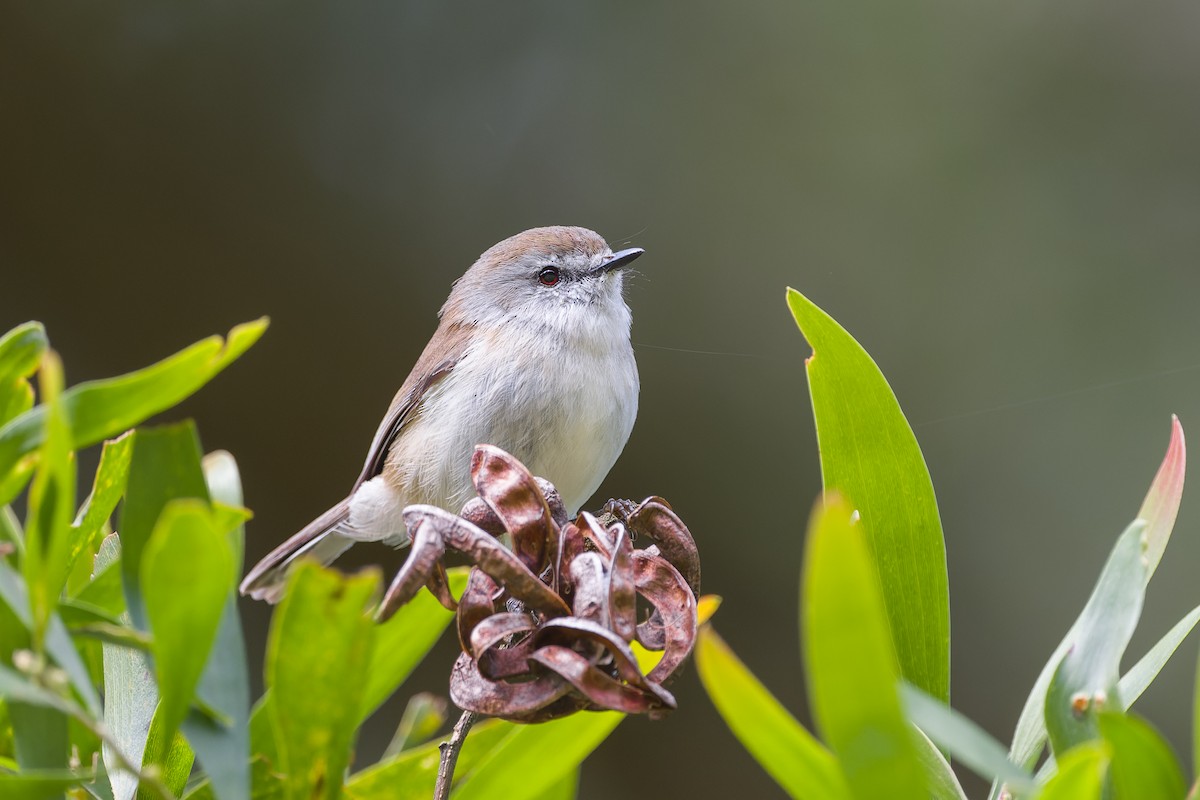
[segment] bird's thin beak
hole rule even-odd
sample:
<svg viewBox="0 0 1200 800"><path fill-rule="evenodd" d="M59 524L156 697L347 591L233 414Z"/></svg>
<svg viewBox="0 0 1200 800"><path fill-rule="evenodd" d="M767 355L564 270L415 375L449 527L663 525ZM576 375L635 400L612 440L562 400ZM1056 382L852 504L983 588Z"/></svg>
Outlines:
<svg viewBox="0 0 1200 800"><path fill-rule="evenodd" d="M603 272L610 272L625 267L644 253L644 249L640 248L629 248L615 253L598 268Z"/></svg>

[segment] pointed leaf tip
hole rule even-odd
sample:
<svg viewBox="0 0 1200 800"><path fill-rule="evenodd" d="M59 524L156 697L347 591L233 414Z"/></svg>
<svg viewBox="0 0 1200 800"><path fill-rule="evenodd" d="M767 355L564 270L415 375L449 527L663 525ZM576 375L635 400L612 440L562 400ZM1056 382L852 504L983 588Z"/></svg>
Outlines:
<svg viewBox="0 0 1200 800"><path fill-rule="evenodd" d="M1147 525L1145 533L1147 544L1146 558L1149 562L1145 580L1149 580L1161 559L1168 542L1178 513L1184 485L1186 462L1186 446L1183 428L1177 416L1172 414L1172 431L1167 451L1152 484L1138 513L1138 518L1146 521Z"/></svg>

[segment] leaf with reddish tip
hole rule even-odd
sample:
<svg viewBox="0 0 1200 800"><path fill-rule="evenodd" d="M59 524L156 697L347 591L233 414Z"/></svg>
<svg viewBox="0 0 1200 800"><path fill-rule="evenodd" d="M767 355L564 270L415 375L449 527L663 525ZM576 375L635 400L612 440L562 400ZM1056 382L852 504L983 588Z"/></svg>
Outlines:
<svg viewBox="0 0 1200 800"><path fill-rule="evenodd" d="M674 709L677 705L670 693L658 687L656 692L649 693L614 679L596 667L586 658L570 648L554 645L547 645L537 650L529 657L568 681L597 708L630 713L650 713L663 709Z"/></svg>
<svg viewBox="0 0 1200 800"><path fill-rule="evenodd" d="M700 563L698 551L694 540L685 524L661 498L653 497L642 502L629 517L628 526L634 532L651 540L659 549L662 556L681 573L694 593L699 597L700 585Z"/></svg>
<svg viewBox="0 0 1200 800"><path fill-rule="evenodd" d="M1151 486L1138 513L1138 518L1147 521L1145 535L1147 543L1145 556L1148 564L1146 579L1147 583L1160 561L1171 534L1177 515L1184 485L1186 462L1186 448L1184 432L1177 416L1172 415L1172 429L1168 449Z"/></svg>
<svg viewBox="0 0 1200 800"><path fill-rule="evenodd" d="M512 539L514 552L533 573L540 573L547 563L553 560L558 534L557 527L552 520L550 510L534 478L523 464L506 452L491 445L477 445L471 462L471 477L479 496L503 522Z"/></svg>
<svg viewBox="0 0 1200 800"><path fill-rule="evenodd" d="M695 596L681 574L663 558L639 551L634 553L635 583L638 592L652 604L662 624L664 656L648 675L650 681L663 682L678 668L691 652L695 642L698 623Z"/></svg>

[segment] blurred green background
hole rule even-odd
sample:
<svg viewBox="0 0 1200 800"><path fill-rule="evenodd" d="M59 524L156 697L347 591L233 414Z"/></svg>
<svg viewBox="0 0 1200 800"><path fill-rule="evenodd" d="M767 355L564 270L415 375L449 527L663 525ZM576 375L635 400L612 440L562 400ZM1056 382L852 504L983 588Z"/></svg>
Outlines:
<svg viewBox="0 0 1200 800"><path fill-rule="evenodd" d="M180 411L198 417L206 446L236 453L255 515L247 555L258 556L343 495L356 475L377 421L427 339L450 283L492 242L536 224L581 224L648 251L628 292L643 383L638 427L598 497L666 495L693 529L705 562L705 590L726 596L715 625L788 706L805 716L796 624L801 534L820 481L802 360L809 352L784 308L784 285L797 286L841 321L875 355L914 425L934 478L946 532L953 611L953 703L1006 741L1037 671L1078 611L1116 536L1135 513L1167 443L1171 411L1200 437L1200 5L1182 0L1115 3L951 2L553 3L2 3L0 25L0 325L43 319L75 382L137 368L203 336L265 313L274 320L265 341ZM585 767L581 798L780 795L719 722L690 671L675 687L682 708L665 722L627 721ZM1174 542L1153 584L1133 658L1200 598L1196 503L1186 498ZM1138 706L1186 754L1196 645L1190 642ZM400 713L393 704L359 747L366 758L379 755ZM452 653L444 647L413 686L443 691ZM257 672L269 608L246 603ZM396 554L356 551L359 563Z"/></svg>

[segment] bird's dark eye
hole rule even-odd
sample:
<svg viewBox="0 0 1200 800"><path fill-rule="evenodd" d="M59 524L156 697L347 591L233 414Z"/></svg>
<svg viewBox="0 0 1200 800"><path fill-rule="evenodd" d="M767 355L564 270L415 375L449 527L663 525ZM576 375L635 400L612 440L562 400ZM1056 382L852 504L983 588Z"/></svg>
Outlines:
<svg viewBox="0 0 1200 800"><path fill-rule="evenodd" d="M559 270L553 267L547 267L538 272L538 279L540 283L546 286L554 286L559 282L560 278Z"/></svg>

